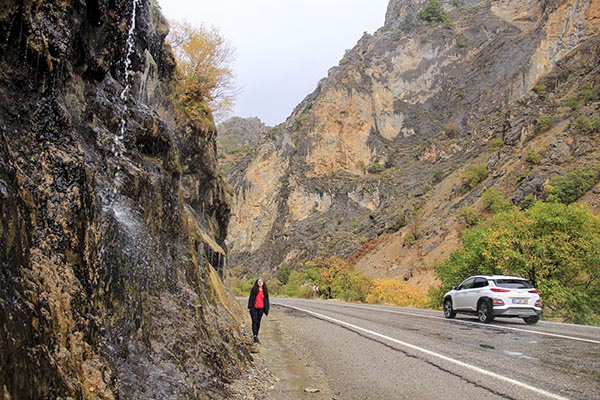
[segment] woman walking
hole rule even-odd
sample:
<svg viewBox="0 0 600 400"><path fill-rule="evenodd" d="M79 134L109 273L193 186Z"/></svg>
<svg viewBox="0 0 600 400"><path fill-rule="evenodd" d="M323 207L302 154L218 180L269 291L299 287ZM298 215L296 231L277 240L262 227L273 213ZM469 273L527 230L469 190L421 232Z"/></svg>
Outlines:
<svg viewBox="0 0 600 400"><path fill-rule="evenodd" d="M270 306L267 286L262 279L258 278L251 289L248 301L248 307L252 320L253 343L260 343L258 336L261 321L263 314L268 315Z"/></svg>

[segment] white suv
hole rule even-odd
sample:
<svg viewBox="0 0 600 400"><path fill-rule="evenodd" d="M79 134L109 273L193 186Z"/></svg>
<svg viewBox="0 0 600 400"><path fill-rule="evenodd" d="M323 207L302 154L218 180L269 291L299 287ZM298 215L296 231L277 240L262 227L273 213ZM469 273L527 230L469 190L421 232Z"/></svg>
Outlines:
<svg viewBox="0 0 600 400"><path fill-rule="evenodd" d="M463 313L476 314L480 322L489 323L496 317L513 317L522 318L528 325L537 323L542 313L542 301L537 291L527 279L515 276L493 275L476 275L469 278L445 294L443 305L445 318L454 318L457 313Z"/></svg>

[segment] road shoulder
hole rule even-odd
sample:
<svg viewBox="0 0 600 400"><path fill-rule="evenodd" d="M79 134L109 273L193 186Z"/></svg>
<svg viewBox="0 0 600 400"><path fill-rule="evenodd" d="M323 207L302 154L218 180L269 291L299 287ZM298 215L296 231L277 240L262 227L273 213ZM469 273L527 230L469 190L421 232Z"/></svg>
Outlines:
<svg viewBox="0 0 600 400"><path fill-rule="evenodd" d="M253 371L246 371L246 379L252 379L260 381L252 385L260 393L248 394L248 399L263 400L323 400L332 398L322 371L311 358L310 352L296 332L298 320L279 307L272 307L268 317L263 317L259 336L261 343L257 345L252 345L251 350L254 361L252 367ZM243 322L242 327L246 341L251 342L251 319L247 315Z"/></svg>

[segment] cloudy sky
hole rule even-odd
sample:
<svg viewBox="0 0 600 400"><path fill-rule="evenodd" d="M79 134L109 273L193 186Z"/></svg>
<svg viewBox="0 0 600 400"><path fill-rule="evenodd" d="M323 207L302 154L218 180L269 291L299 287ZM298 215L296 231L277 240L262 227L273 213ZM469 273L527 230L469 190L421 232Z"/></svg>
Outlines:
<svg viewBox="0 0 600 400"><path fill-rule="evenodd" d="M301 100L315 89L319 80L327 76L328 69L338 64L346 49L352 48L365 31L371 33L383 26L388 0L216 0L210 1L188 0L158 0L163 13L169 20L186 21L196 25L203 24L217 28L236 50L236 57L233 66L237 84L240 89L233 115L244 117L258 117L269 126L283 122Z"/></svg>

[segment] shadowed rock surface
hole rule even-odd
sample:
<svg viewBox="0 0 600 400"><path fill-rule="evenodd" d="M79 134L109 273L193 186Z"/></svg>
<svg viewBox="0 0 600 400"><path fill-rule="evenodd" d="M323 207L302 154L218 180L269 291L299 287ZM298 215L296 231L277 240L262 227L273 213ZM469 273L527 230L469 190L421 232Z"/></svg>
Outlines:
<svg viewBox="0 0 600 400"><path fill-rule="evenodd" d="M231 201L216 170L215 128L209 115L205 127L179 120L167 95L174 70L174 59L164 40L169 29L155 1L139 0L115 1L104 0L0 1L0 349L0 399L81 398L120 399L177 398L227 399L226 385L250 359L246 346L242 345L235 310L219 279L225 260L224 244Z"/></svg>

